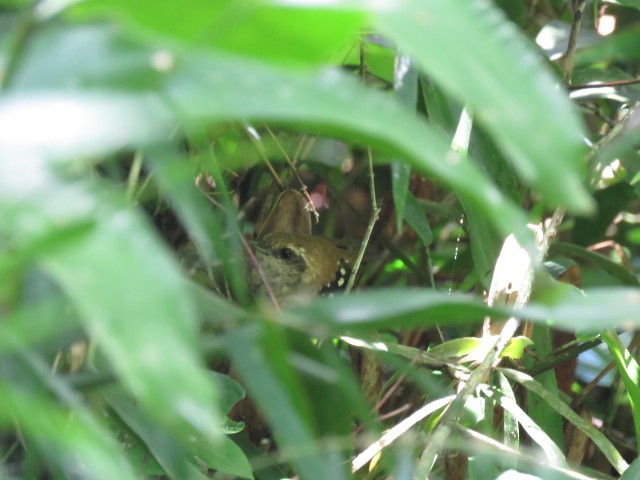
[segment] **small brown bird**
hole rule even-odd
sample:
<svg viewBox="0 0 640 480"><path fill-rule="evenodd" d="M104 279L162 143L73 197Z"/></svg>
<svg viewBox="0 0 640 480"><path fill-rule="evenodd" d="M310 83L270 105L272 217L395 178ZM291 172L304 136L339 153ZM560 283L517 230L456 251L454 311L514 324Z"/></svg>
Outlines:
<svg viewBox="0 0 640 480"><path fill-rule="evenodd" d="M249 287L255 294L267 294L270 287L277 300L287 302L291 300L344 289L348 281L357 252L346 245L323 237L311 235L311 226L306 199L296 190L287 189L280 194L267 218L258 228L255 246L255 255L260 265L260 270L253 268L249 270Z"/></svg>
<svg viewBox="0 0 640 480"><path fill-rule="evenodd" d="M283 232L274 232L266 235L255 246L255 254L264 275L264 280L257 269L252 269L250 273L250 289L259 294L267 293L267 283L278 300L287 301L296 298L328 293L344 289L349 279L356 256L356 252L347 246L319 236L306 236Z"/></svg>

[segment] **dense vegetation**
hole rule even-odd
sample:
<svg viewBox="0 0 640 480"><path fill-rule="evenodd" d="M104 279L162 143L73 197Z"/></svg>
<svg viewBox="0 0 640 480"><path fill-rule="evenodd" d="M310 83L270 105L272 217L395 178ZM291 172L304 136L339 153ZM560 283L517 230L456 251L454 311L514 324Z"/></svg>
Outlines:
<svg viewBox="0 0 640 480"><path fill-rule="evenodd" d="M638 68L640 64L640 2L632 1L505 0L291 1L274 0L56 1L4 0L0 10L0 478L298 478L319 480L349 478L514 478L516 471L538 478L639 478L640 393L636 327L640 325L639 244ZM364 260L349 294L284 305L251 295L246 286L247 256L260 211L285 185L308 192L318 210L313 233L363 246Z"/></svg>

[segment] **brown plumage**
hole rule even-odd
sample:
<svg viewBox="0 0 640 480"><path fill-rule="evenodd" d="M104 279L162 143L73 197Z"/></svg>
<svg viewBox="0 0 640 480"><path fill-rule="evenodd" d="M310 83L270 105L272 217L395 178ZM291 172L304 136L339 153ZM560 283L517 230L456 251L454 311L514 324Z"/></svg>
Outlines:
<svg viewBox="0 0 640 480"><path fill-rule="evenodd" d="M256 269L251 271L249 280L251 290L259 294L266 294L265 279L279 301L286 301L296 298L345 289L357 252L347 246L323 237L281 232L274 232L266 235L255 245L255 253L264 274L264 280Z"/></svg>

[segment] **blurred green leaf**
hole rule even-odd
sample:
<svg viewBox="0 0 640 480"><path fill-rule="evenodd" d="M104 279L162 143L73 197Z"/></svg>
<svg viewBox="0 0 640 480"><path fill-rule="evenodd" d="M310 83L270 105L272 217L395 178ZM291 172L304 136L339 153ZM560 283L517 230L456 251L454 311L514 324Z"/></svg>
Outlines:
<svg viewBox="0 0 640 480"><path fill-rule="evenodd" d="M588 246L604 240L606 236L606 231L610 226L620 211L625 210L629 203L639 198L631 185L622 182L597 191L594 196L598 206L598 212L596 216L587 218L576 218L574 230L574 242L583 246Z"/></svg>
<svg viewBox="0 0 640 480"><path fill-rule="evenodd" d="M30 245L45 233L68 225L93 223L93 228L63 244L53 245L39 255L38 262L62 288L77 308L80 320L103 351L123 381L153 417L179 436L186 438L193 429L211 438L219 436L213 385L207 382L196 352L196 315L181 274L165 248L151 232L149 225L135 212L122 208L114 197L106 194L96 182L64 182L49 172L50 165L35 160L12 163L0 151L0 204L5 213L0 233L10 236L17 245ZM25 169L31 173L17 183L11 182ZM166 416L167 411L175 412L175 416Z"/></svg>
<svg viewBox="0 0 640 480"><path fill-rule="evenodd" d="M415 326L426 328L437 324L441 326L458 325L466 322L479 321L492 311L478 298L453 292L439 292L431 290L407 289L384 289L380 290L371 290L347 296L316 300L309 306L292 309L291 313L301 320L307 319L306 325L315 326L320 334L327 327L330 332L359 331L386 328L404 328Z"/></svg>
<svg viewBox="0 0 640 480"><path fill-rule="evenodd" d="M250 394L270 421L274 436L282 452L286 454L297 472L303 478L323 480L329 478L336 479L347 478L344 456L324 445L318 444L314 434L317 430L314 421L310 398L304 394L305 389L298 375L293 369L289 355L288 341L284 333L263 323L249 328L234 330L227 338L228 351L237 372L242 378Z"/></svg>
<svg viewBox="0 0 640 480"><path fill-rule="evenodd" d="M378 328L404 328L412 326L458 325L480 320L486 315L491 315L495 318L504 318L514 313L508 309L489 308L478 298L457 293L403 289L369 290L352 296L317 300L305 307L291 308L287 322L296 323L307 328L313 328L318 335L326 335L332 333L366 331ZM517 314L522 318L543 323L551 322L553 326L577 332L640 325L637 309L640 302L640 290L633 288L609 288L589 289L583 293L568 285L559 284L537 294L537 301L522 308Z"/></svg>
<svg viewBox="0 0 640 480"><path fill-rule="evenodd" d="M527 392L527 411L530 416L553 440L561 448L564 444L564 439L562 418L542 397ZM547 325L542 325L538 324L533 326L531 340L534 345L533 350L537 359L546 359L551 357L553 348L551 328ZM560 393L556 376L554 369L550 369L539 374L534 378L551 394L559 397ZM534 364L529 357L525 357L524 362L525 366L530 367Z"/></svg>
<svg viewBox="0 0 640 480"><path fill-rule="evenodd" d="M406 106L408 110L412 110L417 107L418 87L418 74L417 70L408 57L398 56L397 66L394 70L394 91L400 102ZM401 161L397 160L391 163L392 192L396 215L396 229L401 230L402 223L405 218L405 207L409 190L409 185L411 173L411 166Z"/></svg>
<svg viewBox="0 0 640 480"><path fill-rule="evenodd" d="M219 403L220 411L227 414L236 403L245 397L245 391L239 383L228 375L226 375L213 371L210 372L213 381L217 384L217 389L220 393L220 399Z"/></svg>
<svg viewBox="0 0 640 480"><path fill-rule="evenodd" d="M632 407L631 409L636 432L640 431L640 367L631 353L624 346L622 342L614 330L609 330L603 334L602 338L606 343L615 362L618 372L621 377L626 388L627 394ZM636 443L640 442L636 434Z"/></svg>
<svg viewBox="0 0 640 480"><path fill-rule="evenodd" d="M619 281L622 285L635 286L639 285L638 279L625 267L612 261L606 257L598 253L590 251L583 247L577 245L561 242L552 244L551 251L554 254L566 255L583 260L601 268Z"/></svg>
<svg viewBox="0 0 640 480"><path fill-rule="evenodd" d="M637 457L631 464L627 470L623 474L620 478L620 480L632 480L640 475L640 457Z"/></svg>
<svg viewBox="0 0 640 480"><path fill-rule="evenodd" d="M323 131L341 136L352 136L403 155L408 163L423 173L433 175L454 188L460 197L475 205L492 220L503 235L515 232L522 243L531 242L522 212L503 198L482 173L468 161L462 160L451 153L447 141L396 103L378 92L368 91L356 82L332 70L295 71L282 69L242 58L203 51L179 52L168 49L162 53L166 68L158 65L159 77L148 86L159 88L177 117L189 124L200 120L221 121L253 119L292 124L305 129L322 127ZM95 154L130 142L138 144L166 135L167 111L160 102L147 96L122 97L100 96L96 98L72 95L40 99L30 97L15 104L0 104L0 127L6 117L6 133L25 130L19 136L7 135L8 144L15 150L20 146L16 139L25 138L27 124L17 126L11 121L13 112L28 106L33 110L28 119L40 118L36 135L28 144L29 151L62 156ZM114 88L119 83L100 74L101 69L84 68L80 61L76 67L67 62L60 71L60 85L71 85L90 80L93 87ZM68 119L83 127L72 135L55 135L62 115L58 101L65 101L64 105L80 105ZM108 34L97 39L97 45L118 45L118 32L106 27ZM84 46L74 45L74 58L99 55L90 43ZM103 68L119 69L121 58L106 51ZM133 59L140 58L141 53L126 47ZM153 55L152 49L139 47L150 59ZM111 119L103 123L91 119ZM500 210L501 216L491 214Z"/></svg>
<svg viewBox="0 0 640 480"><path fill-rule="evenodd" d="M400 231L405 215L405 208L407 196L409 195L409 186L411 171L411 166L399 161L396 161L391 163L391 175L393 200L396 214L396 228Z"/></svg>
<svg viewBox="0 0 640 480"><path fill-rule="evenodd" d="M43 260L45 266L60 283L77 306L87 327L139 400L156 419L186 436L185 426L201 431L207 436L217 436L212 384L206 382L195 353L195 315L176 267L156 240L139 226L141 219L123 211L103 214L96 229L82 241L49 253ZM176 418L167 417L165 413L169 409L177 414ZM147 285L143 294L136 285ZM147 336L150 328L156 332L153 337Z"/></svg>
<svg viewBox="0 0 640 480"><path fill-rule="evenodd" d="M478 211L476 205L465 202L464 207L466 215L465 221L473 257L473 266L484 286L488 289L491 281L490 274L493 269L504 240L503 236L496 231L495 227L484 214ZM513 168L506 160L504 156L497 148L487 133L475 122L469 141L469 153L484 171L488 172L502 192L516 203L521 204L525 196L525 190L518 180Z"/></svg>
<svg viewBox="0 0 640 480"><path fill-rule="evenodd" d="M429 350L429 354L438 355L444 358L449 358L462 357L470 354L481 345L483 339L476 337L463 337L459 338L456 338L437 345Z"/></svg>
<svg viewBox="0 0 640 480"><path fill-rule="evenodd" d="M108 17L168 41L175 40L197 45L235 52L277 62L307 65L325 61L339 48L355 38L368 19L365 12L353 2L343 1L342 5L318 6L303 3L260 0L237 2L230 0L211 2L204 0L165 0L150 11L146 5L122 0L93 0L80 3L68 10L72 18Z"/></svg>
<svg viewBox="0 0 640 480"><path fill-rule="evenodd" d="M433 234L426 216L426 213L412 193L408 192L407 191L405 209L405 219L410 226L414 231L425 247L428 246L433 242Z"/></svg>
<svg viewBox="0 0 640 480"><path fill-rule="evenodd" d="M67 475L93 479L133 479L137 478L124 457L118 444L107 433L97 421L79 409L74 409L75 415L69 415L68 411L53 403L49 399L41 398L14 385L1 381L0 386L0 421L5 429L18 421L28 440L33 440L38 449L45 455L51 464L67 472Z"/></svg>
<svg viewBox="0 0 640 480"><path fill-rule="evenodd" d="M127 426L131 429L145 442L150 452L167 473L173 478L206 478L196 472L201 463L208 468L243 478L253 478L248 460L238 446L226 436L213 442L200 435L195 436L190 438L188 443L182 443L149 417L129 399L124 395L111 392L107 397L109 404Z"/></svg>
<svg viewBox="0 0 640 480"><path fill-rule="evenodd" d="M476 204L485 213L501 210L501 216L490 216L502 233L514 232L526 243L530 238L522 213L493 187L475 166L451 153L447 142L425 122L413 116L394 101L375 91L368 91L356 82L334 70L312 71L290 71L272 68L236 57L220 56L213 57L196 54L182 58L185 67L167 78L166 89L183 120L202 118L218 121L246 118L290 124L306 129L318 129L327 134L353 137L379 147L402 154L407 162L423 173L433 175L454 188L460 197ZM208 75L212 71L218 72L215 76ZM341 113L349 109L349 116Z"/></svg>
<svg viewBox="0 0 640 480"><path fill-rule="evenodd" d="M566 287L565 293L560 299L556 297L550 300L550 304L546 306L537 303L526 306L523 310L523 317L542 322L548 321L555 327L577 332L592 331L598 331L609 328L628 327L640 325L640 318L637 313L640 302L640 289L632 288L597 288L586 290L583 294L570 287ZM546 294L542 293L536 296L539 302L544 302Z"/></svg>
<svg viewBox="0 0 640 480"><path fill-rule="evenodd" d="M578 51L576 57L576 65L579 66L602 63L625 62L632 62L640 59L640 41L639 30L636 26L636 28L615 32L604 41L599 41L596 43Z"/></svg>
<svg viewBox="0 0 640 480"><path fill-rule="evenodd" d="M554 79L543 67L518 31L504 19L503 14L487 1L469 3L463 0L444 2L421 2L417 0L407 0L403 8L382 12L377 18L377 24L427 71L442 86L468 105L504 152L525 181L539 190L552 202L562 204L572 211L584 213L593 209L593 204L582 184L581 161L587 151L582 139L584 135L580 120L567 98L556 89ZM436 48L445 37L458 39L448 43L446 48Z"/></svg>
<svg viewBox="0 0 640 480"><path fill-rule="evenodd" d="M523 355L524 349L532 345L533 341L529 338L525 336L516 336L518 337L513 337L509 343L501 353L501 357L505 358L514 359L521 359Z"/></svg>

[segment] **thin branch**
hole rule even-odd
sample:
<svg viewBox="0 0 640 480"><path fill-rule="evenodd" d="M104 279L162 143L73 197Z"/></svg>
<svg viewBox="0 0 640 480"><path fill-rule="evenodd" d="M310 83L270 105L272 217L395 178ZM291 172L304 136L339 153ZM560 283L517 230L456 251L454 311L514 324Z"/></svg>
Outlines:
<svg viewBox="0 0 640 480"><path fill-rule="evenodd" d="M601 88L630 85L640 84L640 78L635 78L633 79L620 80L616 81L605 82L594 84L567 85L567 89L571 91L583 89Z"/></svg>
<svg viewBox="0 0 640 480"><path fill-rule="evenodd" d="M247 135L254 145L259 154L261 158L265 164L270 174L280 190L281 192L285 189L284 185L282 181L273 167L267 156L264 148L260 141L260 136L250 127L245 125L244 129Z"/></svg>
<svg viewBox="0 0 640 480"><path fill-rule="evenodd" d="M301 187L301 192L306 199L308 203L308 209L312 212L317 224L319 220L319 214L316 209L309 195L307 186L303 179L300 176L294 163L280 143L275 135L268 126L264 125L266 130L272 138L285 159L288 163L290 169L296 178L299 183Z"/></svg>
<svg viewBox="0 0 640 480"><path fill-rule="evenodd" d="M374 177L372 153L370 148L368 148L369 175L370 179L370 188L371 198L372 214L358 253L354 266L345 289L345 293L349 293L353 286L359 269L371 236L374 227L379 217L380 209L377 205L376 196Z"/></svg>
<svg viewBox="0 0 640 480"><path fill-rule="evenodd" d="M259 262L256 257L245 238L240 234L240 238L243 244L245 250L249 258L251 263L251 267L256 269L257 272L264 285L270 300L275 307L276 311L280 312L281 310L280 306L274 293L264 273Z"/></svg>
<svg viewBox="0 0 640 480"><path fill-rule="evenodd" d="M565 85L570 85L573 69L575 62L575 55L579 32L583 16L585 5L585 0L574 0L574 16L566 52L564 58L563 81Z"/></svg>

